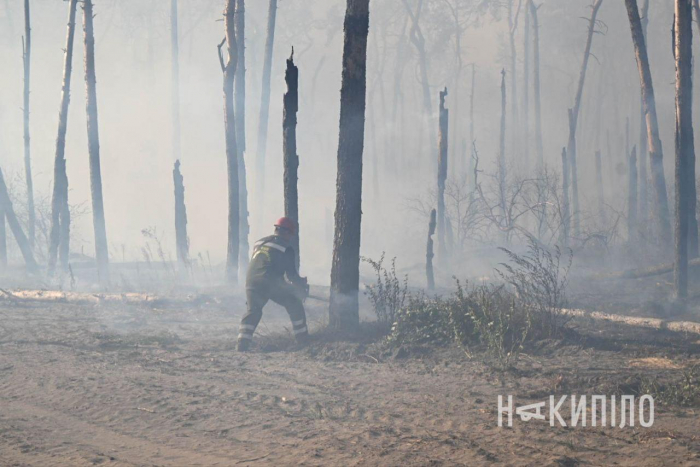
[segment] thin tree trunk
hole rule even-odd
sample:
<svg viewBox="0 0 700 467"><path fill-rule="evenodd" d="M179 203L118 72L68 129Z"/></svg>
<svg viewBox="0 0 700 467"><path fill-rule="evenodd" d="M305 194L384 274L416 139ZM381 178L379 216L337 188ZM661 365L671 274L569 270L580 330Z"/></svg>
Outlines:
<svg viewBox="0 0 700 467"><path fill-rule="evenodd" d="M248 242L249 228L248 196L247 189L247 179L245 162L246 144L246 71L245 48L245 0L236 0L236 38L238 50L238 57L236 71L234 97L235 103L237 151L239 184L239 212L240 220L239 225L240 229L239 240L239 276L244 277L247 272L249 257L249 246Z"/></svg>
<svg viewBox="0 0 700 467"><path fill-rule="evenodd" d="M297 138L296 134L298 105L298 90L299 72L293 61L293 51L286 63L285 81L287 86L287 91L284 96L283 125L284 180L284 202L285 216L296 221L298 226L299 216L298 193L298 174L299 158L297 152ZM299 237L299 228L293 240L293 247L295 254L296 265L298 271L300 264Z"/></svg>
<svg viewBox="0 0 700 467"><path fill-rule="evenodd" d="M606 222L605 205L604 188L603 178L602 161L601 151L597 150L595 154L596 182L597 188L598 204L599 216L600 220L604 223Z"/></svg>
<svg viewBox="0 0 700 467"><path fill-rule="evenodd" d="M638 231L638 181L637 158L636 147L634 147L628 159L628 232L628 241L632 244L636 243Z"/></svg>
<svg viewBox="0 0 700 467"><path fill-rule="evenodd" d="M277 8L278 0L270 0L268 12L267 35L265 47L265 54L263 68L261 102L258 133L257 150L257 189L259 217L264 218L265 195L265 166L267 141L269 121L270 94L271 92L271 77L276 21Z"/></svg>
<svg viewBox="0 0 700 467"><path fill-rule="evenodd" d="M569 189L570 181L569 179L570 175L569 162L566 148L565 146L562 150L561 160L562 158L562 195L563 195L561 219L562 237L562 242L564 246L568 246L570 226L570 210Z"/></svg>
<svg viewBox="0 0 700 467"><path fill-rule="evenodd" d="M571 121L569 127L569 138L567 148L567 156L570 164L573 208L574 234L579 236L580 232L580 211L578 185L577 158L576 149L576 132L588 63L589 61L593 37L595 30L597 15L603 0L595 0L592 9L592 13L589 22L588 33L580 75L575 99L574 106L571 110Z"/></svg>
<svg viewBox="0 0 700 467"><path fill-rule="evenodd" d="M676 159L675 172L676 176L675 225L675 247L674 290L676 297L680 300L687 299L688 279L688 272L689 210L692 206L690 198L691 194L692 161L694 148L692 120L692 5L691 0L675 0L674 39L674 53L676 60L676 132L675 145Z"/></svg>
<svg viewBox="0 0 700 467"><path fill-rule="evenodd" d="M85 58L86 104L90 175L94 233L95 237L95 250L99 282L105 285L109 283L109 268L108 249L101 174L97 98L96 91L95 46L93 19L93 5L92 0L84 0L83 10L84 14Z"/></svg>
<svg viewBox="0 0 700 467"><path fill-rule="evenodd" d="M648 176L647 169L648 147L648 134L644 106L644 99L640 90L640 129L639 152L639 204L639 217L640 225L644 231L649 230L646 228L649 219L648 206ZM641 20L643 33L645 41L647 40L647 33L649 18L648 19L649 5L649 0L644 0Z"/></svg>
<svg viewBox="0 0 700 467"><path fill-rule="evenodd" d="M351 329L359 326L359 306L358 301L359 283L360 240L361 234L362 164L365 124L366 96L367 41L369 29L369 0L347 0L347 8L344 28L345 32L342 74L339 145L338 152L337 191L335 218L335 233L331 279L331 296L329 312L329 325L336 328Z"/></svg>
<svg viewBox="0 0 700 467"><path fill-rule="evenodd" d="M501 87L501 110L500 133L499 142L498 165L499 202L502 213L505 219L506 213L505 194L506 176L506 160L505 151L506 129L506 86L505 82L506 76L506 72L504 68L501 73L502 74Z"/></svg>
<svg viewBox="0 0 700 467"><path fill-rule="evenodd" d="M30 99L31 37L30 0L24 0L25 22L25 34L23 44L24 86L23 102L24 132L24 160L27 194L28 227L29 243L33 250L35 241L35 227L36 221L32 171L31 166L30 137Z"/></svg>
<svg viewBox="0 0 700 467"><path fill-rule="evenodd" d="M59 122L54 165L54 182L52 198L52 213L49 251L48 272L50 276L54 273L60 246L62 260L61 265L64 270L67 265L67 252L69 248L69 225L68 198L68 191L66 170L65 147L68 118L68 111L70 99L70 88L72 69L73 48L75 32L75 21L77 5L77 0L71 0L69 6L69 16L67 30L67 36L65 52L61 103L59 115Z"/></svg>
<svg viewBox="0 0 700 467"><path fill-rule="evenodd" d="M474 146L475 142L474 127L474 112L475 90L475 79L476 73L475 68L475 64L472 64L471 90L470 97L469 136L469 152L467 153L469 158L468 163L466 163L464 167L468 167L470 180L469 189L470 187L470 203L472 203L474 190L476 189L475 182L473 175L474 169Z"/></svg>
<svg viewBox="0 0 700 467"><path fill-rule="evenodd" d="M532 0L529 0L530 11L533 19L533 37L534 85L535 124L535 144L537 155L537 165L541 169L544 163L542 130L541 111L540 67L539 25L537 8Z"/></svg>
<svg viewBox="0 0 700 467"><path fill-rule="evenodd" d="M180 161L176 161L174 165L173 173L175 208L175 222L176 244L177 257L179 270L182 276L186 276L189 268L189 244L187 232L187 217L185 199L185 193L184 180L180 170Z"/></svg>
<svg viewBox="0 0 700 467"><path fill-rule="evenodd" d="M171 111L172 127L172 145L173 157L176 161L181 159L181 133L180 110L180 100L179 59L178 19L178 0L171 0L171 14L170 18L171 22L171 103L172 107Z"/></svg>
<svg viewBox="0 0 700 467"><path fill-rule="evenodd" d="M648 148L650 159L651 176L655 191L654 210L659 233L664 248L671 243L671 229L669 205L663 166L663 151L659 133L658 123L652 78L642 26L636 0L625 0L626 4L640 77L648 136Z"/></svg>
<svg viewBox="0 0 700 467"><path fill-rule="evenodd" d="M522 142L524 169L526 174L530 171L529 151L530 132L529 113L529 91L530 85L529 81L530 75L530 50L531 18L530 11L528 8L525 13L524 50L523 86L523 127L523 138Z"/></svg>
<svg viewBox="0 0 700 467"><path fill-rule="evenodd" d="M38 272L38 266L34 258L31 246L18 221L13 208L4 179L2 170L0 170L0 207L3 211L8 224L14 236L24 258L26 266L28 272L33 274Z"/></svg>
<svg viewBox="0 0 700 467"><path fill-rule="evenodd" d="M438 257L440 264L445 265L447 258L447 250L445 234L446 225L445 222L445 189L447 176L448 156L448 145L449 111L445 106L445 99L448 94L447 87L439 95L439 103L440 107L439 120L439 143L438 160L437 193L438 195L437 206Z"/></svg>
<svg viewBox="0 0 700 467"><path fill-rule="evenodd" d="M227 0L224 13L225 21L225 41L227 45L227 59L225 63L221 51L222 43L219 47L220 60L224 76L223 84L224 96L225 133L227 165L228 193L228 231L226 277L228 283L234 285L238 283L239 252L240 232L239 170L234 101L234 87L238 56L235 21L235 0Z"/></svg>
<svg viewBox="0 0 700 467"><path fill-rule="evenodd" d="M434 290L435 286L433 263L434 254L433 241L432 237L435 233L436 227L436 210L432 209L430 216L429 229L427 241L426 258L426 266L427 286L429 290Z"/></svg>
<svg viewBox="0 0 700 467"><path fill-rule="evenodd" d="M512 150L515 151L520 147L518 143L519 120L518 115L517 88L517 55L515 39L515 35L518 24L518 19L521 8L522 0L518 0L517 10L513 18L513 5L515 0L510 0L508 4L508 18L511 66L510 74L511 82L511 126Z"/></svg>

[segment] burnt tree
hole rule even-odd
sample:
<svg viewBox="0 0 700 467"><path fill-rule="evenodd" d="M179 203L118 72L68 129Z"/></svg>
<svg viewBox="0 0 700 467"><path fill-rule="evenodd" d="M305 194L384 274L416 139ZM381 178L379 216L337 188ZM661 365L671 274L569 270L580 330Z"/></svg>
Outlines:
<svg viewBox="0 0 700 467"><path fill-rule="evenodd" d="M249 223L247 181L245 161L246 143L246 91L245 42L245 0L236 0L235 30L238 55L235 76L235 88L234 92L235 106L235 117L239 186L239 226L240 230L239 239L239 276L244 277L247 271L249 259L248 255L249 251L248 237L249 233Z"/></svg>
<svg viewBox="0 0 700 467"><path fill-rule="evenodd" d="M29 242L20 225L14 211L4 178L2 170L0 168L0 207L5 214L5 217L19 247L25 261L27 272L34 274L38 272L38 265L34 258L32 249Z"/></svg>
<svg viewBox="0 0 700 467"><path fill-rule="evenodd" d="M640 90L640 133L638 158L639 174L639 216L640 226L646 230L647 222L649 218L648 213L648 173L647 169L648 147L648 133L647 129L643 95ZM649 0L644 0L641 13L642 32L646 43L647 37L649 4Z"/></svg>
<svg viewBox="0 0 700 467"><path fill-rule="evenodd" d="M571 179L574 231L577 236L580 232L579 199L577 162L576 145L576 132L584 86L592 44L593 36L595 32L597 14L602 4L602 0L595 0L589 22L587 39L584 53L582 66L580 72L577 90L573 107L570 111L569 118L570 122L569 127L569 137L567 147L567 155L569 162L571 174Z"/></svg>
<svg viewBox="0 0 700 467"><path fill-rule="evenodd" d="M171 24L171 104L172 145L173 157L176 161L181 159L181 132L180 109L180 104L179 51L178 23L178 0L171 0L170 18Z"/></svg>
<svg viewBox="0 0 700 467"><path fill-rule="evenodd" d="M369 29L369 0L348 0L344 26L345 35L344 41L342 75L339 136L334 246L331 276L331 289L329 313L329 323L332 328L355 329L359 324L359 306L358 301L359 281L360 243L361 238L362 162L364 145L366 93L367 41Z"/></svg>
<svg viewBox="0 0 700 467"><path fill-rule="evenodd" d="M570 174L569 162L566 147L564 147L561 154L562 164L562 208L561 217L561 241L564 246L568 246L570 231L570 201L569 196Z"/></svg>
<svg viewBox="0 0 700 467"><path fill-rule="evenodd" d="M518 147L518 137L517 133L520 127L519 125L517 95L517 52L515 40L515 36L518 24L518 20L522 4L522 0L518 0L517 9L513 16L513 10L514 0L509 0L507 8L510 50L510 60L511 64L510 68L511 90L511 126L512 150L515 151Z"/></svg>
<svg viewBox="0 0 700 467"><path fill-rule="evenodd" d="M227 164L228 206L228 236L227 247L226 280L231 285L237 284L238 279L240 230L239 171L234 102L234 87L238 55L238 50L236 38L235 17L235 0L227 0L224 12L225 34L225 39L219 46L219 57L223 75L225 140ZM221 50L225 42L227 46L227 56L225 61Z"/></svg>
<svg viewBox="0 0 700 467"><path fill-rule="evenodd" d="M95 241L95 250L99 281L103 284L109 284L109 261L102 185L98 120L97 96L96 91L95 46L93 20L93 5L92 0L84 0L83 10L84 16L85 66L87 126L89 157L91 195Z"/></svg>
<svg viewBox="0 0 700 467"><path fill-rule="evenodd" d="M30 102L31 36L30 1L24 0L25 24L25 35L23 41L23 57L24 79L23 108L24 140L24 162L27 194L28 234L30 247L34 249L35 237L35 229L36 219L31 162L30 139Z"/></svg>
<svg viewBox="0 0 700 467"><path fill-rule="evenodd" d="M674 50L676 69L676 120L675 143L675 240L674 263L674 291L677 298L681 300L687 299L688 279L688 252L691 199L692 191L690 181L694 182L694 168L692 163L694 147L694 139L692 123L692 5L691 0L675 0L674 39Z"/></svg>
<svg viewBox="0 0 700 467"><path fill-rule="evenodd" d="M284 188L284 202L285 216L299 222L298 189L298 174L299 158L297 152L297 144L296 131L297 125L299 72L293 61L293 49L292 54L286 62L285 80L287 87L287 91L284 96L283 117ZM300 262L299 239L299 228L293 240L297 270L299 270Z"/></svg>
<svg viewBox="0 0 700 467"><path fill-rule="evenodd" d="M174 163L173 175L175 207L175 222L176 244L176 250L179 270L182 275L187 273L189 266L189 243L187 233L187 217L185 201L185 193L184 180L180 170L180 162L179 160Z"/></svg>
<svg viewBox="0 0 700 467"><path fill-rule="evenodd" d="M627 218L628 224L628 242L633 243L637 240L638 226L638 180L637 157L636 145L629 156L628 163L628 214Z"/></svg>
<svg viewBox="0 0 700 467"><path fill-rule="evenodd" d="M506 158L505 151L506 129L506 86L505 82L506 76L506 72L503 68L501 72L502 77L501 82L501 108L500 131L499 142L498 165L497 170L499 190L499 203L504 219L506 215L506 195L505 191L506 179Z"/></svg>
<svg viewBox="0 0 700 467"><path fill-rule="evenodd" d="M435 284L433 264L434 252L433 241L432 237L435 233L436 227L436 210L432 208L430 215L429 228L427 240L426 257L426 268L427 286L429 290L434 290Z"/></svg>
<svg viewBox="0 0 700 467"><path fill-rule="evenodd" d="M530 12L532 17L533 41L533 75L535 118L535 143L537 162L537 167L541 169L544 163L543 144L542 130L541 109L540 62L539 29L539 24L537 11L539 7L536 7L532 0L528 0Z"/></svg>
<svg viewBox="0 0 700 467"><path fill-rule="evenodd" d="M267 141L269 121L269 115L271 84L271 76L275 34L277 8L278 0L270 0L268 12L267 35L266 40L262 79L262 88L260 112L258 133L256 167L257 175L257 188L259 216L264 217L265 175L265 166Z"/></svg>
<svg viewBox="0 0 700 467"><path fill-rule="evenodd" d="M66 46L64 50L64 63L61 104L59 114L59 121L54 164L54 180L52 196L52 207L49 249L48 271L49 275L53 275L59 256L62 270L66 270L68 265L70 222L70 215L68 207L68 184L66 172L65 147L68 119L68 111L70 99L70 87L72 71L73 48L75 32L75 19L78 0L71 0L69 4L69 16L67 30Z"/></svg>
<svg viewBox="0 0 700 467"><path fill-rule="evenodd" d="M663 165L663 151L659 131L652 77L648 58L645 38L636 0L625 0L635 52L640 78L648 136L648 149L650 160L650 171L655 194L654 199L654 213L660 237L664 246L671 245L671 229L669 204Z"/></svg>
<svg viewBox="0 0 700 467"><path fill-rule="evenodd" d="M438 259L443 266L447 259L447 251L445 233L446 226L445 221L445 190L447 177L448 155L448 139L449 117L449 111L445 106L445 99L448 93L447 88L439 93L439 103L440 107L439 120L439 148L438 155L437 192L438 197L437 202L437 223L438 245Z"/></svg>

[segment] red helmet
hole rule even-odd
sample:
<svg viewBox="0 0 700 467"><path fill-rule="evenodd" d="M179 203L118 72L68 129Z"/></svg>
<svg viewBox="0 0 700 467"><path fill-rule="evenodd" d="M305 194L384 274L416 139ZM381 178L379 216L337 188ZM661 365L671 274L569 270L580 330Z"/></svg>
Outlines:
<svg viewBox="0 0 700 467"><path fill-rule="evenodd" d="M286 229L293 233L297 232L298 225L296 221L290 218L286 217L282 217L275 223L275 227L282 228Z"/></svg>

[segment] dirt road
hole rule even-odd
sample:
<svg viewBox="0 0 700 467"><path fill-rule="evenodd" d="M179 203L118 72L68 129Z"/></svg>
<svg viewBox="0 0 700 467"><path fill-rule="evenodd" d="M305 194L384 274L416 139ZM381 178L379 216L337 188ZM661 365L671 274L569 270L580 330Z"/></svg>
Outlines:
<svg viewBox="0 0 700 467"><path fill-rule="evenodd" d="M373 352L371 347L353 344L314 344L304 350L275 350L275 338L264 338L269 344L249 354L237 354L232 347L240 315L228 309L241 309L241 305L203 306L199 309L155 311L136 307L30 304L23 307L0 306L0 465L428 465L700 465L700 421L693 409L658 410L654 428L551 428L548 422L532 421L509 428L497 428L497 394L514 394L518 402L536 401L538 396L565 386L565 381L595 381L599 377L623 378L637 350L621 347L601 350L572 347L555 352L550 358L526 357L519 374L499 377L478 361L471 361L456 351L421 357L393 358ZM268 311L261 333L283 332L289 321L281 310ZM673 349L661 344L659 359L676 358ZM310 310L310 322L321 323L323 310ZM645 371L643 361L628 371Z"/></svg>

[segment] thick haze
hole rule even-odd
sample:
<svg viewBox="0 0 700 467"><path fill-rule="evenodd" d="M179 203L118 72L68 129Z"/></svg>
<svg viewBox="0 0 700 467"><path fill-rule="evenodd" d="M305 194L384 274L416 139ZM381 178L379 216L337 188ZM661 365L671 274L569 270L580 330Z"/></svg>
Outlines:
<svg viewBox="0 0 700 467"><path fill-rule="evenodd" d="M170 104L170 2L166 0L95 0L96 59L102 169L108 238L112 260L133 260L141 260L142 229L154 226L174 260L174 227ZM302 267L314 283L328 283L330 271L338 130L344 0L280 0L273 66L265 209L259 213L254 173L268 1L247 1L247 154L251 243L270 232L272 222L282 214L282 102L285 60L295 46L295 61L300 70L300 103L298 135ZM403 0L371 0L368 57L368 101L364 163L362 255L376 257L384 250L405 268L424 262L427 219L408 209L410 198L427 198L433 188L437 148L432 147L424 119L416 49L408 42L401 81L402 101L397 112L406 140L393 133L392 117L399 44L407 18ZM179 0L182 144L182 169L185 181L191 256L209 253L217 263L225 258L227 210L222 81L216 47L223 37L223 0ZM427 0L421 24L428 52L434 128L437 134L438 91L449 87L451 177L458 178L467 168L460 142L468 136L471 63L476 65L475 138L484 171L494 172L499 133L501 68L511 74L507 11L496 2L469 0ZM601 148L608 202L622 211L627 167L617 168L624 160L625 118L630 117L630 146L639 142L640 113L639 80L624 2L607 0L599 12L601 34L594 37L577 138L582 209L593 204L594 150ZM552 0L539 2L544 149L546 161L560 171L560 153L568 138L567 108L572 106L585 43L590 0ZM60 0L32 0L32 40L31 149L38 205L50 198L61 86L68 4ZM12 181L16 203L23 203L22 68L23 1L0 0L0 165ZM82 205L89 211L74 220L71 250L94 255L89 187L81 11L79 8L66 153L71 205ZM673 175L674 71L670 33L673 13L671 2L651 2L648 39L668 181ZM523 11L516 30L518 62L518 100L523 101ZM453 10L460 11L463 70L457 83ZM534 119L531 115L530 161L534 161ZM506 153L510 164L520 155L509 142ZM602 94L602 119L598 122L598 97ZM507 76L509 99L513 93Z"/></svg>

